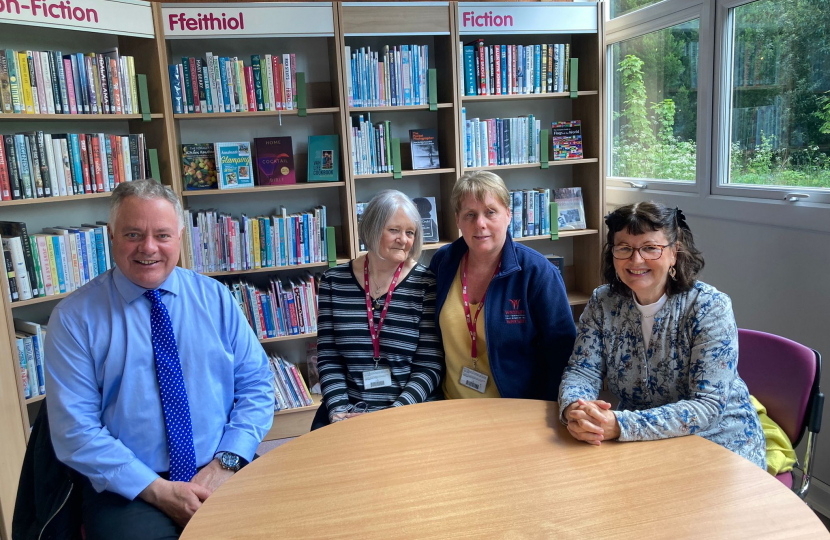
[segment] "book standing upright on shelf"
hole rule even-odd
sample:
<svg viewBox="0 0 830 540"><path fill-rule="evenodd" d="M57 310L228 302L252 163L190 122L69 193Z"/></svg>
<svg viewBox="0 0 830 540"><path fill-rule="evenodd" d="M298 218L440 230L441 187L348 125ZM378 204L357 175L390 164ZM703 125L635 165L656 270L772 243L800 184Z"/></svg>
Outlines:
<svg viewBox="0 0 830 540"><path fill-rule="evenodd" d="M557 161L571 159L579 159L583 158L581 123L580 119L571 121L557 122L552 122L551 135L553 154L553 159Z"/></svg>
<svg viewBox="0 0 830 540"><path fill-rule="evenodd" d="M254 147L256 152L257 184L261 186L272 185L285 185L296 184L292 138L287 137L254 138Z"/></svg>
<svg viewBox="0 0 830 540"><path fill-rule="evenodd" d="M339 180L339 135L331 135L313 136L308 137L308 171L307 182L335 182Z"/></svg>
<svg viewBox="0 0 830 540"><path fill-rule="evenodd" d="M439 241L439 235L437 223L437 211L435 197L414 197L412 201L420 213L423 231L423 243L435 243Z"/></svg>
<svg viewBox="0 0 830 540"><path fill-rule="evenodd" d="M412 154L412 166L413 170L435 169L440 168L438 145L437 134L437 130L433 128L425 129L409 130L411 154Z"/></svg>
<svg viewBox="0 0 830 540"><path fill-rule="evenodd" d="M554 198L558 208L558 226L560 231L565 230L581 230L586 228L586 220L582 195L582 191L580 187L575 187L571 188L560 188L554 190Z"/></svg>
<svg viewBox="0 0 830 540"><path fill-rule="evenodd" d="M182 176L185 190L192 190L215 189L217 186L217 170L214 149L214 145L210 143L200 143L196 144L186 144L181 146L182 162Z"/></svg>
<svg viewBox="0 0 830 540"><path fill-rule="evenodd" d="M218 184L220 189L233 189L254 187L253 175L251 170L252 164L251 148L249 141L241 142L220 142L214 143L215 156L218 175Z"/></svg>

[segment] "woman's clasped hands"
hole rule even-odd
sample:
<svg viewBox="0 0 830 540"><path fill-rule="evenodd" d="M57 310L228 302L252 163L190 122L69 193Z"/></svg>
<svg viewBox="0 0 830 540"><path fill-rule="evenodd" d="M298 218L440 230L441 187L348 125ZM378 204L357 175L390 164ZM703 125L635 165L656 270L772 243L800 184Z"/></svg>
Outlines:
<svg viewBox="0 0 830 540"><path fill-rule="evenodd" d="M619 437L620 433L619 425L615 415L611 410L611 404L602 400L585 400L580 398L577 402L570 404L565 411L564 417L567 421L567 429L575 439L594 445L600 446L601 442L615 439Z"/></svg>

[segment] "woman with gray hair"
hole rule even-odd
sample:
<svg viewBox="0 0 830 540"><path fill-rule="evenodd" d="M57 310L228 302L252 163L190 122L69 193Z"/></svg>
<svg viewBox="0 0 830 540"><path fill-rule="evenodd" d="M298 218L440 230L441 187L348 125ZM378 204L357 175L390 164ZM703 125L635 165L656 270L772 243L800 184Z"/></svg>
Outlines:
<svg viewBox="0 0 830 540"><path fill-rule="evenodd" d="M311 425L314 429L367 412L427 401L439 386L443 368L443 352L435 330L436 281L432 273L418 262L422 245L422 230L420 215L411 200L400 191L386 190L376 195L366 207L359 226L359 234L369 251L349 263L328 270L320 281L318 301L318 366L324 402Z"/></svg>

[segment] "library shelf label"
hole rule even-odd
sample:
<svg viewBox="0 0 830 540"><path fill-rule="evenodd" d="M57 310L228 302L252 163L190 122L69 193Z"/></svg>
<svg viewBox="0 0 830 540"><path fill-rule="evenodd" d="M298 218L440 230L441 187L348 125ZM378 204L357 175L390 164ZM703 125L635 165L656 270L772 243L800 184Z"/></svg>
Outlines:
<svg viewBox="0 0 830 540"><path fill-rule="evenodd" d="M295 36L334 36L334 29L331 2L321 2L313 4L308 3L286 4L281 3L197 4L162 4L165 38L209 39L220 37L262 37Z"/></svg>
<svg viewBox="0 0 830 540"><path fill-rule="evenodd" d="M597 33L596 2L581 2L548 4L504 2L458 2L458 12L459 34L466 35L502 34L506 32L510 34Z"/></svg>
<svg viewBox="0 0 830 540"><path fill-rule="evenodd" d="M151 3L138 0L61 0L57 1L41 0L0 0L0 22L103 33L126 35L151 39L155 38Z"/></svg>

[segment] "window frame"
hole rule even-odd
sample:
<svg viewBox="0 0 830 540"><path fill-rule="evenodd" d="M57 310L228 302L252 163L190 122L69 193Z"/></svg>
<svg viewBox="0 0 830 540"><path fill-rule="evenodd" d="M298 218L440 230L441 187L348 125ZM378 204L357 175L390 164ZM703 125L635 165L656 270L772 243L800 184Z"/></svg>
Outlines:
<svg viewBox="0 0 830 540"><path fill-rule="evenodd" d="M693 194L703 191L711 166L711 153L707 150L711 147L712 131L712 75L711 16L709 3L704 0L663 0L663 1L606 22L605 43L605 91L604 115L606 138L604 161L606 173L606 186L635 192L660 191ZM698 88L696 143L697 144L695 182L646 178L636 178L612 176L613 91L614 71L612 49L615 44L684 23L695 19L699 21ZM610 7L606 7L606 18L610 12Z"/></svg>
<svg viewBox="0 0 830 540"><path fill-rule="evenodd" d="M761 0L716 0L716 21L715 52L718 63L714 75L714 88L716 89L713 106L713 124L712 157L711 194L715 195L742 198L783 201L791 204L798 201L788 201L789 196L795 194L805 194L809 197L800 201L823 205L830 204L830 189L825 188L764 186L728 183L731 145L733 54L734 50L734 9Z"/></svg>

